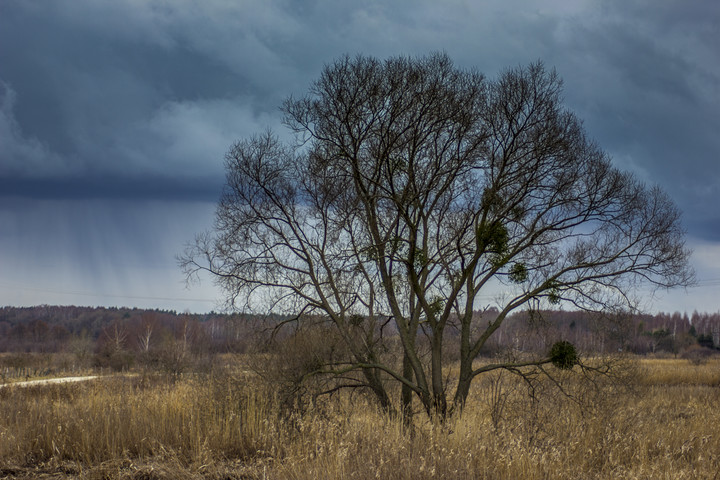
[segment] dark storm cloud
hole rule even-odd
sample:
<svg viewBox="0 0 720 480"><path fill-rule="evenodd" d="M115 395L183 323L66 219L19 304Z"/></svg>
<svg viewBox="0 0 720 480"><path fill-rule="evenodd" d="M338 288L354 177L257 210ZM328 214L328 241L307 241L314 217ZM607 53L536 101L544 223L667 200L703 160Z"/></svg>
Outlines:
<svg viewBox="0 0 720 480"><path fill-rule="evenodd" d="M108 228L113 222L98 219L119 219L112 232L141 230L166 241L133 243L133 235L93 234L102 247L96 261L118 251L145 259L164 258L167 270L176 269L171 259L184 242L192 239L191 229L179 231L160 226L165 223L207 225L211 210L223 183L223 155L233 142L270 127L283 134L278 107L287 95L302 95L324 65L343 54L420 55L439 50L447 52L460 66L476 68L491 78L504 69L540 60L564 77L566 105L583 119L588 133L611 155L618 166L664 188L683 210L690 237L700 242L707 275L720 276L720 213L716 207L720 184L720 3L713 1L486 0L480 2L419 0L339 2L324 0L191 1L89 0L4 0L0 2L0 212L3 220L0 258L28 257L25 275L31 278L34 264L23 239L53 237L43 226L60 229L55 254L72 264L89 231L85 221ZM128 279L150 274L136 262L132 270L111 261L101 268L123 272ZM90 265L74 276L76 285L93 285L99 282ZM13 276L0 266L0 283ZM86 203L93 215L77 214ZM149 212L143 206L149 202L156 206Z"/></svg>
<svg viewBox="0 0 720 480"><path fill-rule="evenodd" d="M541 59L565 76L569 103L586 120L590 131L625 167L634 169L693 201L697 179L706 177L718 150L718 57L718 8L711 2L551 2L489 1L472 4L461 2L360 2L349 7L341 2L296 1L256 2L120 2L77 0L70 2L27 2L5 1L0 18L0 102L0 135L9 148L2 155L0 174L38 177L79 176L132 171L161 178L211 172L221 177L223 153L234 139L279 123L277 107L285 95L302 93L324 64L343 53L364 53L381 56L445 50L461 64L476 67L492 76L503 68ZM673 170L684 163L680 178Z"/></svg>
<svg viewBox="0 0 720 480"><path fill-rule="evenodd" d="M4 147L0 156L0 174L6 183L26 179L60 180L55 190L62 188L62 181L80 185L87 177L90 184L104 176L115 181L145 175L159 182L168 181L160 189L168 189L193 175L222 177L222 155L234 139L272 123L276 103L270 81L264 82L255 67L266 62L259 56L252 63L242 62L242 54L237 57L239 66L231 67L233 54L224 58L233 47L217 44L212 52L203 42L205 34L212 39L215 20L186 24L192 19L183 17L178 25L172 22L172 13L155 10L142 4L106 2L10 2L3 3L0 19L0 136ZM48 195L44 187L39 195Z"/></svg>
<svg viewBox="0 0 720 480"><path fill-rule="evenodd" d="M714 206L720 193L720 87L720 54L715 45L720 45L720 4L712 2L630 2L623 4L608 2L601 19L590 22L579 22L570 28L574 41L567 45L574 69L566 76L569 99L577 108L589 131L612 156L620 167L634 171L646 182L660 184L679 204L684 213L688 227L696 236L720 241L720 214Z"/></svg>
<svg viewBox="0 0 720 480"><path fill-rule="evenodd" d="M214 202L218 200L222 185L221 179L214 177L170 178L144 176L116 178L109 178L105 176L92 177L85 176L81 177L57 178L29 178L19 177L8 179L0 178L0 191L4 197L29 197L48 200L55 199L84 200L110 199L145 200L168 200L193 202L198 201Z"/></svg>

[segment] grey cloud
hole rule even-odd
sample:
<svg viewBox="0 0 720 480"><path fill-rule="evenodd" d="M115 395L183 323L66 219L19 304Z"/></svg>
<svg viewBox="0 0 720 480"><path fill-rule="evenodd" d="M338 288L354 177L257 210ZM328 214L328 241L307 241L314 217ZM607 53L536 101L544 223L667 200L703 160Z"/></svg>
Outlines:
<svg viewBox="0 0 720 480"><path fill-rule="evenodd" d="M720 44L720 31L710 25L720 24L720 8L711 2L663 2L659 4L635 1L624 4L608 3L602 17L591 22L579 21L568 28L574 41L568 42L566 52L570 53L569 74L565 75L570 104L576 105L590 132L623 168L632 170L649 183L659 183L679 203L685 215L687 225L697 234L709 238L718 238L720 214L714 207L720 192L720 113L720 57L715 46Z"/></svg>
<svg viewBox="0 0 720 480"><path fill-rule="evenodd" d="M0 141L3 153L0 153L0 176L11 176L15 175L28 176L34 175L37 171L52 172L56 174L62 174L63 168L62 161L59 156L52 153L38 138L25 135L15 117L16 92L5 83L0 82Z"/></svg>
<svg viewBox="0 0 720 480"><path fill-rule="evenodd" d="M17 90L16 120L27 138L36 138L80 168L105 169L101 152L123 154L142 163L142 149L150 144L151 158L164 156L151 146L167 146L172 134L157 130L157 122L168 124L168 110L192 102L194 111L206 104L208 127L181 134L186 143L206 144L198 132L209 133L221 120L229 130L228 118L211 117L214 101L242 102L256 116L277 117L277 106L288 93L302 94L323 65L340 54L360 52L383 56L401 53L420 54L433 50L446 50L462 64L476 67L491 75L503 68L539 59L556 66L567 80L569 100L609 149L623 153L661 133L663 138L694 136L703 141L691 143L703 152L715 147L706 133L717 128L717 62L706 61L718 32L703 27L698 34L685 31L683 25L710 25L718 9L701 2L702 10L670 2L659 6L639 1L626 4L583 2L547 2L539 5L532 2L496 0L472 4L461 2L359 2L350 7L332 2L197 2L181 0L167 4L79 0L70 3L45 1L42 9L27 2L11 2L0 28L0 45L10 45L30 23L36 32L24 45L2 51L10 66L2 78ZM638 171L647 168L647 158L636 158ZM234 138L246 136L245 125L238 125ZM716 94L708 100L697 94L704 91ZM111 153L108 164L118 163ZM700 126L693 133L686 125Z"/></svg>
<svg viewBox="0 0 720 480"><path fill-rule="evenodd" d="M193 46L161 12L146 16L149 6L122 2L78 2L69 5L51 1L44 10L27 3L10 3L7 15L0 17L0 54L9 68L0 72L1 87L0 134L5 147L0 154L0 175L4 175L5 194L32 194L33 179L45 179L41 196L71 184L88 184L87 190L94 196L92 184L107 176L111 182L120 176L132 184L131 178L145 176L165 182L159 191L178 183L174 178L207 177L222 178L222 155L233 140L274 123L266 112L271 108L249 80ZM30 24L36 32L27 43L18 44L16 40ZM186 31L201 38L203 32L186 25ZM48 184L51 179L57 180L55 188Z"/></svg>
<svg viewBox="0 0 720 480"><path fill-rule="evenodd" d="M324 65L343 54L420 55L439 50L447 52L460 66L476 68L491 78L505 68L542 60L565 79L566 104L584 120L588 134L613 156L618 166L666 189L684 211L688 229L696 238L720 242L720 214L715 206L720 192L720 32L720 3L713 0L679 1L513 0L485 0L481 2L420 0L338 2L315 0L253 0L238 2L223 0L152 2L121 0L0 0L0 207L5 225L14 225L17 238L36 233L23 233L21 215L33 216L33 202L43 202L43 216L53 201L97 204L97 210L85 217L100 225L99 216L136 215L147 200L171 202L177 219L183 218L181 205L199 201L215 202L223 181L223 155L234 141L270 127L283 134L278 107L286 95L303 95ZM169 245L138 242L137 247L164 254ZM124 216L125 229L155 228L151 220L140 226ZM84 232L82 215L62 214ZM114 208L108 202L135 201L136 207ZM105 236L91 236L94 242L106 242ZM66 243L82 242L68 234Z"/></svg>

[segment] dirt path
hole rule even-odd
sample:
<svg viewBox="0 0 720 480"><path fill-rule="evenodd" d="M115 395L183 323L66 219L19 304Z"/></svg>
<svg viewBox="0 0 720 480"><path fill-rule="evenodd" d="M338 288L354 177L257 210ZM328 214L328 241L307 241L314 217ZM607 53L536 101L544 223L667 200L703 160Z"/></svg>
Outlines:
<svg viewBox="0 0 720 480"><path fill-rule="evenodd" d="M34 380L1 384L0 383L0 388L11 386L17 386L24 387L38 385L42 385L60 383L64 383L86 381L94 379L99 378L99 376L96 375L92 376L70 377L55 378Z"/></svg>

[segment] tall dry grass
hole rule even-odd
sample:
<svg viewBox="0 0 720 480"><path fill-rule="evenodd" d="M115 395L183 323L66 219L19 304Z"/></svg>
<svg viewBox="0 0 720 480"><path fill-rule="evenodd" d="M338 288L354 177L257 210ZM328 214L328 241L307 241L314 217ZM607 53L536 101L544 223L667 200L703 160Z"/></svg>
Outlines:
<svg viewBox="0 0 720 480"><path fill-rule="evenodd" d="M267 409L272 404L260 386L249 387L238 380L209 376L174 382L165 377L110 377L93 382L26 387L11 387L0 390L0 462L15 465L31 465L52 462L74 461L84 465L96 465L119 459L160 458L180 458L185 465L202 465L227 458L240 459L254 456L270 447L272 424L266 420L273 415Z"/></svg>
<svg viewBox="0 0 720 480"><path fill-rule="evenodd" d="M413 428L407 429L402 422L378 411L361 396L337 396L321 402L303 416L284 411L272 390L248 377L212 375L169 381L161 377L111 378L95 383L0 389L0 476L31 478L39 473L79 478L249 478L308 479L372 478L413 479L437 478L464 479L711 479L720 477L720 360L697 366L682 360L650 360L641 361L633 389L619 389L609 383L589 391L570 377L564 380L568 392L587 395L577 402L549 388L532 400L521 381L506 374L485 377L478 385L463 416L442 424L417 417Z"/></svg>
<svg viewBox="0 0 720 480"><path fill-rule="evenodd" d="M640 388L622 393L616 389L599 389L592 409L550 392L536 401L530 400L516 378L487 378L475 396L476 400L459 419L453 419L446 425L420 423L412 434L404 431L397 422L368 412L338 419L333 424L313 419L303 425L304 442L295 443L284 462L276 467L277 478L386 478L409 479L437 478L480 479L601 479L612 478L643 479L720 478L720 408L720 381L710 385L705 380L715 378L720 366L717 361L698 368L684 361L675 361L674 366L676 385L652 384L656 380L667 380L656 362L642 362L638 378ZM493 422L492 411L504 391L507 395L500 418Z"/></svg>

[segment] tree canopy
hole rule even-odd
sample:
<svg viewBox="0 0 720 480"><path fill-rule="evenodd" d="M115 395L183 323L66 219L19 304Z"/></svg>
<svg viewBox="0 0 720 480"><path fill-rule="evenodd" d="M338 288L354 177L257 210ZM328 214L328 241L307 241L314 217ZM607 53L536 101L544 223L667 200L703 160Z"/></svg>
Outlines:
<svg viewBox="0 0 720 480"><path fill-rule="evenodd" d="M371 389L384 407L408 409L416 397L429 415L464 406L472 380L487 370L551 363L553 356L475 367L472 361L509 314L519 309L562 303L589 310L619 310L633 307L633 294L641 284L666 288L688 284L693 280L678 209L665 193L616 168L602 149L587 137L580 120L562 105L562 79L539 63L507 70L492 81L477 72L457 68L444 53L417 58L399 57L382 60L367 56L343 57L326 66L305 97L287 99L282 107L285 125L295 134L296 142L284 142L270 131L236 143L226 155L227 183L218 206L214 230L199 237L181 261L188 275L202 269L213 273L233 308L295 313L327 323L336 331L349 353L344 361L322 366L317 371L342 377L345 385ZM458 337L459 370L455 378L447 378L444 343L449 331ZM399 337L402 359L386 356L389 326ZM387 380L402 383L400 399L392 399ZM491 305L496 309L491 317L476 313ZM490 291L495 302L479 302Z"/></svg>

